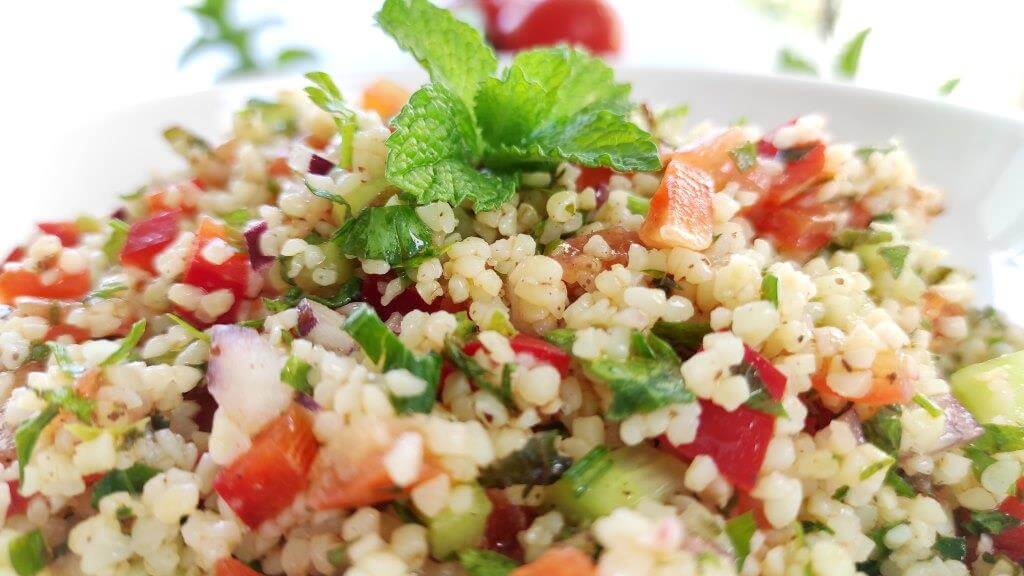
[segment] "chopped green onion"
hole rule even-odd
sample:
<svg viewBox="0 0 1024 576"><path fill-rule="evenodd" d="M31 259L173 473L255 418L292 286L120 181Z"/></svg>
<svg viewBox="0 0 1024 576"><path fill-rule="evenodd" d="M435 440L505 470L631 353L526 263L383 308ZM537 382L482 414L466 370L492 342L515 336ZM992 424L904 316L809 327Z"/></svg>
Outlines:
<svg viewBox="0 0 1024 576"><path fill-rule="evenodd" d="M208 343L211 341L210 336L206 333L193 326L182 318L172 313L168 313L165 315L187 332L192 338Z"/></svg>
<svg viewBox="0 0 1024 576"><path fill-rule="evenodd" d="M143 318L134 323L126 336L122 339L121 344L116 350L100 363L100 366L108 366L113 365L127 358L131 352L141 339L146 329L146 320Z"/></svg>
<svg viewBox="0 0 1024 576"><path fill-rule="evenodd" d="M860 480L866 480L878 472L886 468L895 463L895 459L891 457L887 457L866 466L862 470L860 474Z"/></svg>
<svg viewBox="0 0 1024 576"><path fill-rule="evenodd" d="M933 417L938 417L942 416L943 412L932 400L920 393L918 393L913 397L913 401L925 410Z"/></svg>
<svg viewBox="0 0 1024 576"><path fill-rule="evenodd" d="M312 366L294 355L290 355L287 360L280 373L280 379L300 393L309 394L313 394L313 389L308 380L308 374Z"/></svg>

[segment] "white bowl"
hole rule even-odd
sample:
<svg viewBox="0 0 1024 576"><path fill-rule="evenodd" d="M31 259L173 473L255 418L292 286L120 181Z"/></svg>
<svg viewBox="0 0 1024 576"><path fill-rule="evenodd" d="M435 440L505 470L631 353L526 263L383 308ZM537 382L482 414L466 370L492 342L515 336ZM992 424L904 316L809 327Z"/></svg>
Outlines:
<svg viewBox="0 0 1024 576"><path fill-rule="evenodd" d="M740 117L769 128L800 114L817 111L826 115L836 141L881 145L896 136L915 161L922 181L944 190L947 212L934 223L930 237L950 252L950 261L977 274L977 300L1000 308L1019 321L1024 321L1024 300L1014 294L1024 283L1024 192L1024 121L934 101L811 80L690 70L621 69L620 76L634 84L634 98L661 104L689 103L694 121L708 118L724 124ZM116 195L134 189L152 175L181 165L159 136L163 127L177 123L213 138L228 131L233 111L250 96L271 96L280 88L299 88L306 82L299 78L278 78L254 82L235 83L210 91L164 99L125 110L69 137L55 161L32 150L8 165L32 167L36 194L20 197L0 217L0 241L9 246L18 241L36 220L69 216L82 211L105 212L116 204ZM420 72L376 73L413 86L423 79ZM341 86L356 87L368 80L366 76L336 76Z"/></svg>

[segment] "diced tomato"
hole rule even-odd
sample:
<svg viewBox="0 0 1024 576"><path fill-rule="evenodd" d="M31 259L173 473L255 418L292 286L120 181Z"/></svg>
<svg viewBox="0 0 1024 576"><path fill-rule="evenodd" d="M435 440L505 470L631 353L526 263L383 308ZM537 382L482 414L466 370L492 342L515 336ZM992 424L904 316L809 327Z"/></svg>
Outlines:
<svg viewBox="0 0 1024 576"><path fill-rule="evenodd" d="M488 39L500 50L516 51L535 46L549 46L559 44L581 46L594 53L607 54L618 52L621 46L621 25L614 9L603 0L482 0L480 3L484 11Z"/></svg>
<svg viewBox="0 0 1024 576"><path fill-rule="evenodd" d="M72 247L77 245L80 238L80 234L77 225L72 221L52 221L48 222L41 222L37 224L38 229L45 234L50 234L58 237L63 247Z"/></svg>
<svg viewBox="0 0 1024 576"><path fill-rule="evenodd" d="M436 299L428 305L412 285L399 294L386 305L382 304L382 299L386 286L395 276L392 271L382 275L366 275L361 285L361 293L363 301L373 307L380 318L386 321L394 312L405 314L413 310L422 310L432 312L442 309L442 299Z"/></svg>
<svg viewBox="0 0 1024 576"><path fill-rule="evenodd" d="M596 190L602 187L606 187L611 177L615 173L611 168L603 167L580 167L580 172L576 179L575 185L577 190L581 191L588 187L594 188Z"/></svg>
<svg viewBox="0 0 1024 576"><path fill-rule="evenodd" d="M244 453L218 472L214 481L214 489L246 524L254 528L274 517L290 506L296 496L304 490L308 483L310 468L318 452L319 446L312 430L312 420L304 408L294 404L269 424L253 439L252 446Z"/></svg>
<svg viewBox="0 0 1024 576"><path fill-rule="evenodd" d="M330 145L330 140L321 136L313 134L309 134L305 139L305 143L311 148L318 150L323 150L329 143Z"/></svg>
<svg viewBox="0 0 1024 576"><path fill-rule="evenodd" d="M195 249L186 267L182 280L185 283L202 289L208 293L226 288L234 295L235 301L231 309L216 319L214 323L228 323L233 321L248 287L250 268L249 260L246 254L237 251L225 261L217 264L206 260L203 255L203 248L216 239L227 240L227 230L222 224L210 218L202 218L196 233ZM188 316L196 318L184 310L179 310ZM211 323L199 321L203 326Z"/></svg>
<svg viewBox="0 0 1024 576"><path fill-rule="evenodd" d="M129 228L125 242L120 255L121 263L126 266L133 266L154 273L153 259L176 239L179 232L179 219L180 213L176 211L160 213L132 224Z"/></svg>
<svg viewBox="0 0 1024 576"><path fill-rule="evenodd" d="M267 174L272 177L285 177L291 175L292 170L288 163L288 158L284 157L277 157L271 160L267 166Z"/></svg>
<svg viewBox="0 0 1024 576"><path fill-rule="evenodd" d="M518 538L518 533L528 528L534 516L529 508L512 504L502 489L489 489L486 493L492 504L492 508L486 523L483 547L505 555L518 560L522 559L523 551Z"/></svg>
<svg viewBox="0 0 1024 576"><path fill-rule="evenodd" d="M66 324L58 324L50 328L47 332L44 338L47 341L55 340L63 336L70 336L76 343L91 339L91 333L87 330L79 327Z"/></svg>
<svg viewBox="0 0 1024 576"><path fill-rule="evenodd" d="M262 574L251 568L247 565L231 557L220 558L215 564L214 569L214 576L262 576Z"/></svg>
<svg viewBox="0 0 1024 576"><path fill-rule="evenodd" d="M512 571L509 576L593 576L598 572L591 558L579 549L568 547L558 547L550 549L533 561Z"/></svg>
<svg viewBox="0 0 1024 576"><path fill-rule="evenodd" d="M781 400L785 392L787 381L787 377L772 364L772 363L748 346L744 345L745 350L744 357L744 361L755 369L762 383L769 394L775 400Z"/></svg>
<svg viewBox="0 0 1024 576"><path fill-rule="evenodd" d="M892 353L883 352L878 354L872 367L872 382L869 391L863 396L855 398L849 398L838 395L827 383L827 376L829 372L832 360L826 360L820 370L812 376L812 385L825 399L832 398L843 398L861 405L880 406L894 404L903 404L909 401L913 395L913 383L901 366L900 358Z"/></svg>
<svg viewBox="0 0 1024 576"><path fill-rule="evenodd" d="M410 91L401 85L386 79L378 79L367 86L362 93L362 108L377 112L385 121L396 115L409 99Z"/></svg>
<svg viewBox="0 0 1024 576"><path fill-rule="evenodd" d="M701 399L701 413L696 437L692 443L674 446L666 440L665 444L672 453L690 460L701 454L707 455L714 460L720 472L735 485L748 491L753 489L774 430L775 416L743 406L731 412L712 402Z"/></svg>
<svg viewBox="0 0 1024 576"><path fill-rule="evenodd" d="M729 512L729 517L732 518L743 514L749 511L753 512L755 520L759 528L769 531L772 527L765 516L763 502L751 496L749 492L741 489L735 490L735 502Z"/></svg>
<svg viewBox="0 0 1024 576"><path fill-rule="evenodd" d="M595 276L617 264L628 264L628 253L631 246L640 243L640 239L636 232L617 226L610 228L572 237L559 244L552 252L550 256L561 264L563 271L563 280L575 297L593 289ZM604 257L598 257L584 252L583 247L596 235L604 239L610 249Z"/></svg>
<svg viewBox="0 0 1024 576"><path fill-rule="evenodd" d="M24 257L25 251L23 247L19 246L11 250L6 257L3 262L3 264L11 263L20 261Z"/></svg>
<svg viewBox="0 0 1024 576"><path fill-rule="evenodd" d="M774 204L783 204L796 196L820 178L825 165L825 145L821 142L813 143L795 159L786 163L784 171L774 181L768 191L767 200Z"/></svg>
<svg viewBox="0 0 1024 576"><path fill-rule="evenodd" d="M773 176L759 164L757 157L753 166L740 170L734 157L736 150L749 143L746 132L742 128L734 127L704 137L680 149L669 153L667 161L674 159L682 161L691 166L705 171L713 179L715 190L720 190L730 183L735 183L742 189L761 193L769 188Z"/></svg>
<svg viewBox="0 0 1024 576"><path fill-rule="evenodd" d="M56 280L49 284L44 284L38 273L17 266L13 266L0 272L0 304L11 304L18 296L30 296L39 298L58 299L78 299L86 295L91 287L91 276L88 269L78 273L70 274L58 269Z"/></svg>
<svg viewBox="0 0 1024 576"><path fill-rule="evenodd" d="M810 396L800 398L807 408L803 431L812 435L825 428L838 416L838 413L832 411L823 403L821 398ZM838 398L833 395L828 395L834 398Z"/></svg>
<svg viewBox="0 0 1024 576"><path fill-rule="evenodd" d="M178 211L193 214L196 210L194 195L197 190L203 190L202 181L196 179L177 184L171 184L163 188L152 190L146 193L144 197L149 214L157 214L170 211Z"/></svg>
<svg viewBox="0 0 1024 576"><path fill-rule="evenodd" d="M571 358L564 350L542 339L520 333L510 338L510 346L517 356L529 356L534 363L548 364L556 368L564 378L568 375ZM466 354L471 356L481 349L482 344L478 339L466 344L463 350Z"/></svg>
<svg viewBox="0 0 1024 576"><path fill-rule="evenodd" d="M713 182L708 173L701 169L693 167L681 160L673 159L667 167L660 186L651 199L649 211L639 231L639 237L647 247L669 249L678 247L701 251L711 246L713 219L711 201Z"/></svg>
<svg viewBox="0 0 1024 576"><path fill-rule="evenodd" d="M1024 557L1024 525L1008 529L992 537L996 549L1004 553L1015 561L1021 561ZM1024 488L1024 478L1017 480L1017 495L1007 497L999 506L1000 511L1024 522L1024 502L1021 498Z"/></svg>
<svg viewBox="0 0 1024 576"><path fill-rule="evenodd" d="M746 215L760 235L772 239L780 251L798 257L806 257L816 253L829 244L839 225L846 208L840 203L821 203L812 191L783 205L775 205L765 202L758 203L747 211Z"/></svg>
<svg viewBox="0 0 1024 576"><path fill-rule="evenodd" d="M389 424L379 423L374 428L372 423L357 430L346 431L344 437L335 437L320 453L311 473L312 480L307 495L308 502L315 509L347 509L373 505L391 501L408 494L417 483L435 476L438 472L437 466L429 459L424 460L418 480L405 488L396 487L385 467L384 460L399 430L388 428Z"/></svg>
<svg viewBox="0 0 1024 576"><path fill-rule="evenodd" d="M849 215L846 224L849 228L860 229L866 228L870 223L874 216L861 202L855 202L850 207L848 211Z"/></svg>
<svg viewBox="0 0 1024 576"><path fill-rule="evenodd" d="M9 518L13 516L25 513L32 497L25 497L20 494L20 485L18 480L9 480L7 483L10 494L10 500L5 517Z"/></svg>

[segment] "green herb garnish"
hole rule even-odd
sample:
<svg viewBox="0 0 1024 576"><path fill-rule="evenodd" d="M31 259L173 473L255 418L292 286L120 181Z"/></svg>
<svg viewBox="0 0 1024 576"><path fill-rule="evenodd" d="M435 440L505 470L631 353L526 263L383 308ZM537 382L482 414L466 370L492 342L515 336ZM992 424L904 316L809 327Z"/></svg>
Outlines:
<svg viewBox="0 0 1024 576"><path fill-rule="evenodd" d="M558 436L555 431L546 431L531 436L526 445L482 470L479 479L480 484L486 488L506 488L513 485L542 486L553 484L572 466L572 459L559 454L555 447L555 441Z"/></svg>
<svg viewBox="0 0 1024 576"><path fill-rule="evenodd" d="M310 395L313 393L313 388L308 379L308 374L311 368L310 364L294 355L289 355L280 373L280 379L298 392Z"/></svg>
<svg viewBox="0 0 1024 576"><path fill-rule="evenodd" d="M140 463L135 463L130 468L110 470L94 486L90 501L94 508L98 508L100 501L107 495L118 492L127 492L132 495L141 495L145 483L158 474L159 470Z"/></svg>
<svg viewBox="0 0 1024 576"><path fill-rule="evenodd" d="M18 576L33 576L45 569L46 559L46 549L44 540L39 529L36 529L20 535L11 540L8 547L8 553L11 564Z"/></svg>
<svg viewBox="0 0 1024 576"><path fill-rule="evenodd" d="M746 558L749 554L751 550L751 540L757 529L757 525L752 511L748 511L727 521L725 525L725 532L729 539L736 557L736 562L737 570L741 570Z"/></svg>
<svg viewBox="0 0 1024 576"><path fill-rule="evenodd" d="M119 347L105 359L100 364L100 366L108 366L113 365L127 358L131 352L142 338L146 328L146 319L143 318L135 322L131 327L127 335L123 338Z"/></svg>

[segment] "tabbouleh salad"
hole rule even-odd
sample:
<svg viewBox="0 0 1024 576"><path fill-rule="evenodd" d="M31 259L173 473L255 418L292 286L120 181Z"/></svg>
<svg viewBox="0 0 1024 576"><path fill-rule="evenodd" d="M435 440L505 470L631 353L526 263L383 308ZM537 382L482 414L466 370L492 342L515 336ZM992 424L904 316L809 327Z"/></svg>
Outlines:
<svg viewBox="0 0 1024 576"><path fill-rule="evenodd" d="M862 148L830 141L822 116L804 115L766 132L749 125L688 124L684 109L636 105L605 62L567 47L523 51L502 68L476 31L425 0L386 0L378 24L425 67L432 80L414 92L382 79L350 102L326 73L311 73L306 90L248 103L227 139L214 144L179 126L163 134L188 168L144 185L109 216L44 222L0 271L0 474L0 575L660 576L711 575L1018 575L1024 551L1024 336L993 311L972 308L971 274L943 265L944 252L921 239L930 219L941 211L941 194L918 183L908 156L895 142Z"/></svg>

